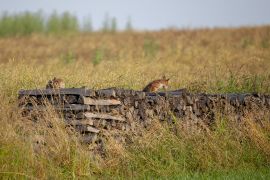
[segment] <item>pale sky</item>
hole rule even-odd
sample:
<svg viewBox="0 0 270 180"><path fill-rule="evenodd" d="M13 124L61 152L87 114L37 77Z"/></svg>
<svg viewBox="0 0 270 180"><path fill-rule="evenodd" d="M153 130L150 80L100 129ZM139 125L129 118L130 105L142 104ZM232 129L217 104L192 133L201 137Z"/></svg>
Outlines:
<svg viewBox="0 0 270 180"><path fill-rule="evenodd" d="M151 30L157 30L162 28L175 27L181 28L210 27L227 27L248 26L270 24L270 0L132 0L134 1L128 0L0 0L0 13L6 11L11 13L16 12L31 11L35 12L41 10L47 14L49 14L55 10L58 12L68 11L76 15L81 22L83 18L90 16L95 29L100 28L106 14L117 19L117 24L119 28L124 28L129 17L130 17L134 28L142 30L146 29Z"/></svg>

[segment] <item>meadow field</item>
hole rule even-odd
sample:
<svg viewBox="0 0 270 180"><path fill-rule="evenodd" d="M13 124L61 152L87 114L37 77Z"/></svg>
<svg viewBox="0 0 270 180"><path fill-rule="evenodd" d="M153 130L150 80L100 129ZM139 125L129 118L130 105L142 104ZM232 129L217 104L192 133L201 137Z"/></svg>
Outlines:
<svg viewBox="0 0 270 180"><path fill-rule="evenodd" d="M56 122L51 113L44 120L55 124L54 128L48 128L42 123L37 125L30 122L20 115L20 111L17 106L17 94L20 89L44 88L48 80L55 76L64 79L67 87L78 87L85 86L95 89L111 87L126 88L140 90L151 80L160 78L164 75L170 78L170 90L186 88L191 92L220 93L242 92L256 92L270 94L270 26L237 28L165 30L144 32L129 31L117 32L70 32L53 34L49 33L32 33L28 35L13 35L0 37L0 132L0 179L134 179L152 179L156 178L167 179L270 179L270 114L261 120L261 124L255 123L253 114L245 118L239 125L233 117L221 117L216 120L215 130L207 131L196 130L191 132L183 127L181 119L174 125L178 130L179 134L172 133L168 124L157 121L153 128L146 132L132 144L126 146L109 142L106 146L106 157L101 157L90 150L89 146L80 144L76 133L67 133L62 122ZM31 140L40 133L45 136L46 145L37 152Z"/></svg>

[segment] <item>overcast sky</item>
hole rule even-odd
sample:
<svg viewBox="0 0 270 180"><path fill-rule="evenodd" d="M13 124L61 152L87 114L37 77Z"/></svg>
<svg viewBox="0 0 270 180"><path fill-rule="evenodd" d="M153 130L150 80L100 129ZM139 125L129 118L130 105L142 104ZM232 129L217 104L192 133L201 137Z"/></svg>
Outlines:
<svg viewBox="0 0 270 180"><path fill-rule="evenodd" d="M54 11L61 12L68 11L74 14L81 20L86 17L91 17L94 28L100 28L104 19L106 12L111 17L115 17L117 20L118 27L122 28L125 27L127 20L130 17L134 28L141 29L156 29L172 27L219 27L255 25L270 24L270 0L0 0L0 12L14 12L31 11L35 12L41 10L47 14L48 14Z"/></svg>

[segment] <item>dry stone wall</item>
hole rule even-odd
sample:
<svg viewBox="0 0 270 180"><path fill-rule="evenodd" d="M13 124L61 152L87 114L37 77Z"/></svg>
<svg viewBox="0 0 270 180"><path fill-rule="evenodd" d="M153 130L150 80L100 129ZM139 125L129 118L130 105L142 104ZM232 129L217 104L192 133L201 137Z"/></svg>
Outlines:
<svg viewBox="0 0 270 180"><path fill-rule="evenodd" d="M151 127L151 123L158 120L173 123L180 119L185 120L196 121L200 120L209 125L215 123L215 114L218 112L222 114L234 114L238 120L239 120L251 111L256 111L264 114L270 111L270 96L256 93L238 94L203 94L205 93L193 94L188 92L184 89L173 91L154 93L147 93L140 91L129 90L113 88L98 90L94 90L83 88L69 88L65 89L23 90L19 91L19 105L25 114L31 114L34 110L40 112L46 110L50 106L56 110L63 118L68 126L71 126L81 133L85 142L95 142L99 137L107 134L111 135L120 141L126 141L124 134L127 133L136 135L139 129Z"/></svg>

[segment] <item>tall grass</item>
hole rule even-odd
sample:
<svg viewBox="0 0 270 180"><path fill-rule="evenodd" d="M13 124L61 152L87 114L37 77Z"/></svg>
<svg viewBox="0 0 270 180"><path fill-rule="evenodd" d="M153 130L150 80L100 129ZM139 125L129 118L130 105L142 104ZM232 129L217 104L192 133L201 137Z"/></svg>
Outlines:
<svg viewBox="0 0 270 180"><path fill-rule="evenodd" d="M53 109L49 107L45 113L39 115L38 121L34 123L29 119L20 115L21 113L15 106L11 107L5 107L6 103L2 102L0 107L6 110L1 112L0 122L2 123L0 136L1 136L0 145L0 175L1 179L11 178L18 179L38 179L42 178L65 179L74 177L85 176L85 175L89 176L98 169L98 166L93 164L94 160L91 152L87 150L87 147L82 147L78 140L78 136L75 132L68 131L62 121L59 121ZM89 169L92 169L90 173Z"/></svg>
<svg viewBox="0 0 270 180"><path fill-rule="evenodd" d="M0 152L0 178L13 178L38 179L42 178L65 179L88 178L120 179L133 178L137 179L160 178L169 179L190 178L261 178L266 179L270 177L269 169L270 163L270 151L269 134L270 124L268 119L261 120L261 124L257 124L253 119L255 114L245 118L241 122L237 122L233 116L221 117L217 118L214 130L211 130L202 123L177 120L175 125L170 125L166 123L160 123L157 119L152 125L150 131L142 130L143 136L135 138L135 142L126 146L117 143L112 139L107 141L105 145L105 158L100 157L89 149L89 147L81 145L77 134L66 129L62 121L59 121L56 117L53 109L49 108L45 114L39 118L38 122L34 123L30 120L20 116L18 109L7 107L5 103L1 102L1 107L6 111L1 111Z"/></svg>
<svg viewBox="0 0 270 180"><path fill-rule="evenodd" d="M223 116L217 113L214 126L210 129L200 122L185 121L181 119L175 119L176 124L160 123L156 118L151 129L147 130L142 129L142 135L134 139L134 143L125 146L108 139L105 146L105 158L100 157L92 151L93 147L80 144L78 134L66 129L62 121L58 119L52 108L48 108L46 113L39 117L39 121L34 123L21 115L21 111L17 108L17 93L19 89L44 88L47 81L55 76L63 78L67 87L76 87L87 86L94 89L113 87L133 88L140 91L149 81L166 75L171 78L170 89L188 88L191 92L224 93L233 92L251 92L270 93L270 52L267 47L270 28L266 27L250 28L182 31L140 32L76 34L72 36L47 36L34 34L26 37L16 37L0 38L0 93L0 179L70 179L83 178L124 179L128 178L141 179L161 178L166 179L192 178L199 179L216 178L227 179L235 178L244 179L269 179L270 155L270 131L269 112L265 111L265 116L261 117L254 112L247 116L240 122L236 120L234 115ZM248 36L249 42L244 42Z"/></svg>
<svg viewBox="0 0 270 180"><path fill-rule="evenodd" d="M214 176L214 174L220 176L235 171L240 171L237 173L243 173L243 179L251 175L247 172L253 172L258 169L262 169L261 173L266 177L270 175L267 169L270 166L269 151L270 146L269 141L269 129L270 125L268 119L262 122L267 127L263 128L255 123L252 116L245 119L239 124L231 117L223 117L216 119L215 130L211 131L202 124L198 126L197 122L186 122L178 120L175 126L170 126L162 125L156 122L154 126L148 131L138 141L127 148L124 155L117 153L113 158L117 159L121 157L117 164L112 164L108 163L109 170L107 176L116 175L124 177L136 177L140 179L145 178L173 178ZM116 151L113 147L111 151Z"/></svg>

